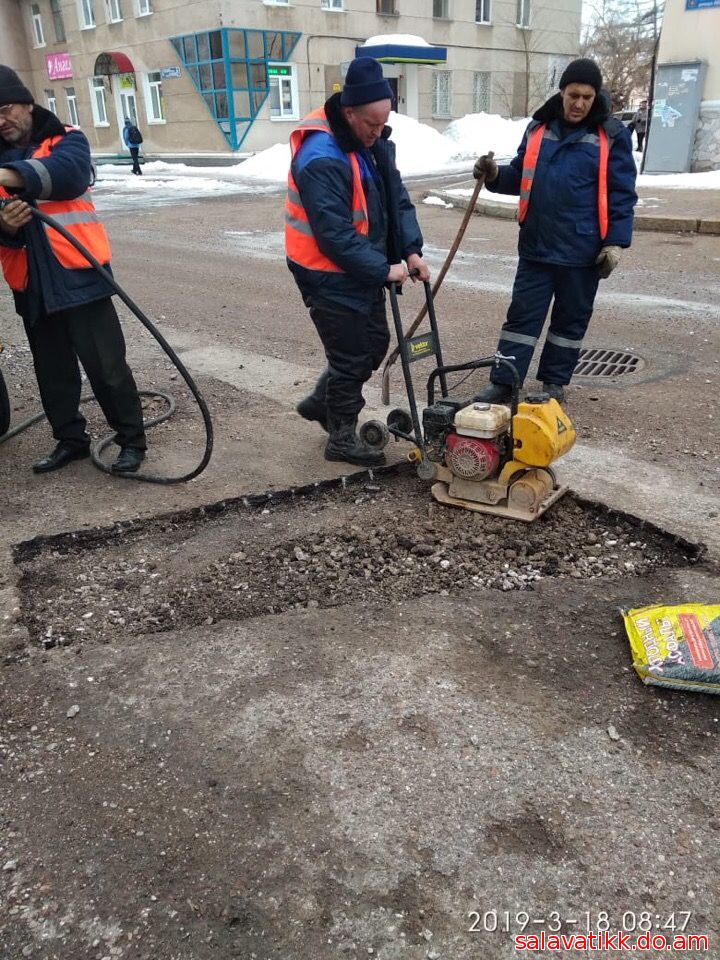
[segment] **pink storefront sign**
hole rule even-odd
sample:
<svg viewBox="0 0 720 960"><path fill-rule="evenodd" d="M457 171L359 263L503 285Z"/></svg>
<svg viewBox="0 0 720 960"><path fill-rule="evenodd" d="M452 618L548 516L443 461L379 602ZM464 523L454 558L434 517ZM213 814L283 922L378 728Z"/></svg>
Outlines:
<svg viewBox="0 0 720 960"><path fill-rule="evenodd" d="M67 53L52 53L45 56L48 76L50 80L58 80L73 78L73 72L70 55Z"/></svg>

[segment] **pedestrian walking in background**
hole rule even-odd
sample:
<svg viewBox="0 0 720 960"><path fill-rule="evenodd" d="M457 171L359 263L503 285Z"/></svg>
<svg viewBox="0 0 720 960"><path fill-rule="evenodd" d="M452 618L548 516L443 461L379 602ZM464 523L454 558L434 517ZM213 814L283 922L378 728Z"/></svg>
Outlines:
<svg viewBox="0 0 720 960"><path fill-rule="evenodd" d="M143 137L138 127L128 118L126 118L123 130L123 140L130 153L132 160L132 173L136 175L142 175L142 170L139 161L140 146L143 141Z"/></svg>
<svg viewBox="0 0 720 960"><path fill-rule="evenodd" d="M499 166L487 155L476 160L474 176L484 176L488 191L519 195L519 261L507 318L501 330L498 351L512 359L523 383L553 299L550 324L536 373L548 394L562 403L565 386L570 382L593 310L599 279L608 277L618 264L622 250L631 244L636 173L630 134L621 122L611 117L606 99L600 95L602 79L599 67L590 58L571 61L560 78L560 91L539 108L527 128L516 156L508 165ZM491 384L477 399L501 403L510 400L512 379L506 368L499 366L491 371Z"/></svg>
<svg viewBox="0 0 720 960"><path fill-rule="evenodd" d="M35 473L50 472L89 455L90 438L80 411L81 381L79 359L121 451L111 468L116 473L136 472L145 455L146 444L141 403L131 370L127 364L124 338L112 299L110 285L64 237L32 216L31 205L54 217L109 270L111 255L108 239L88 192L91 173L90 144L78 128L63 125L54 114L34 103L32 95L12 69L0 65L0 199L8 201L0 210L0 259L5 279L13 292L17 313L22 317L32 353L43 407L57 443L53 452L33 465Z"/></svg>
<svg viewBox="0 0 720 960"><path fill-rule="evenodd" d="M384 454L367 447L356 434L358 415L364 405L363 386L383 361L390 341L385 302L385 285L390 282L403 283L413 269L421 280L429 279L429 270L422 258L422 237L414 209L395 163L395 145L389 140L390 128L386 126L391 107L392 91L377 60L361 56L350 63L343 89L329 98L323 107L311 112L290 135L292 160L288 183L285 238L288 263L325 349L327 364L312 393L296 406L304 419L319 422L329 433L324 457L368 467L384 463Z"/></svg>
<svg viewBox="0 0 720 960"><path fill-rule="evenodd" d="M642 153L644 140L647 132L648 116L648 104L646 100L642 100L640 104L638 110L635 114L632 121L637 138L637 151Z"/></svg>

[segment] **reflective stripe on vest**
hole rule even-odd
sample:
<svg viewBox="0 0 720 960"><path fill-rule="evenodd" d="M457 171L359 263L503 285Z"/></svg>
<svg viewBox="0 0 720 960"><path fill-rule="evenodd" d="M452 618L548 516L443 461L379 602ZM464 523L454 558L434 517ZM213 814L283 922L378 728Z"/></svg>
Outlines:
<svg viewBox="0 0 720 960"><path fill-rule="evenodd" d="M322 253L312 230L299 192L290 168L288 175L288 185L285 209L285 250L288 258L306 269L337 273L345 271ZM352 198L350 212L351 223L360 235L367 236L369 231L367 204L363 188L359 162L356 153L348 154L352 175ZM319 108L308 115L290 135L291 162L297 153L306 135L311 132L319 130L332 134L324 109Z"/></svg>
<svg viewBox="0 0 720 960"><path fill-rule="evenodd" d="M97 215L89 189L84 194L73 200L54 201L50 200L37 200L37 208L51 216L85 247L102 264L110 263L111 251L106 232ZM8 284L15 291L25 291L28 281L28 262L26 250L1 247L0 252L3 273ZM88 261L57 231L44 224L51 251L61 266L66 269L90 269ZM32 160L38 168L37 160L49 157L53 148L63 137L57 136L44 140L32 153ZM9 197L8 192L0 188L0 196ZM67 131L75 129L67 126Z"/></svg>
<svg viewBox="0 0 720 960"><path fill-rule="evenodd" d="M528 214L531 192L538 158L543 138L557 140L556 135L541 124L528 135L524 158L520 189L518 212L518 221L522 224ZM585 134L580 141L599 145L598 196L598 219L600 236L603 240L607 236L609 224L607 178L609 154L609 143L607 134L604 129L598 128L598 134Z"/></svg>

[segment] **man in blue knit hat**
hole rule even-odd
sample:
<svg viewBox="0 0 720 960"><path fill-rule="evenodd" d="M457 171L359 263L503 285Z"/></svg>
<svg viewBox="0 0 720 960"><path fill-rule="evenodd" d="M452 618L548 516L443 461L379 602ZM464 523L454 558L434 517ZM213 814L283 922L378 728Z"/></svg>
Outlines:
<svg viewBox="0 0 720 960"><path fill-rule="evenodd" d="M390 341L385 306L385 283L403 283L413 268L420 279L429 279L429 271L422 258L422 238L415 212L397 169L388 123L392 93L378 60L361 56L350 63L343 90L332 95L322 107L309 114L290 136L292 159L289 173L285 233L287 261L322 342L328 362L312 393L297 405L297 412L305 419L318 422L328 431L325 458L368 467L382 465L385 455L366 446L356 434L358 415L365 403L361 388L383 361Z"/></svg>

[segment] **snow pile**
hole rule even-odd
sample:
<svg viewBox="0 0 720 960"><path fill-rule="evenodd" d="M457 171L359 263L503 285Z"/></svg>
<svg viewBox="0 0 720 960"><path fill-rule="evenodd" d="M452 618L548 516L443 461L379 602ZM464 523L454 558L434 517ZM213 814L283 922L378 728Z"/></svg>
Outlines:
<svg viewBox="0 0 720 960"><path fill-rule="evenodd" d="M370 38L364 42L363 47L374 46L378 46L390 44L397 46L424 47L430 47L431 45L421 37L415 35L401 34L392 34L390 35L377 35Z"/></svg>
<svg viewBox="0 0 720 960"><path fill-rule="evenodd" d="M514 205L518 203L518 195L502 194L490 191L483 187L480 192L478 197L479 201L488 200ZM472 188L468 189L462 188L450 188L442 191L452 197L456 197L466 199L470 199L474 191Z"/></svg>
<svg viewBox="0 0 720 960"><path fill-rule="evenodd" d="M455 172L471 174L472 164L477 156L492 150L499 162L506 162L514 156L528 121L524 119L514 121L487 113L470 114L452 122L443 133L406 115L392 112L389 119L393 140L396 145L398 166L403 176L420 176ZM285 185L290 162L289 144L275 145L231 166L213 166L209 157L207 166L202 167L156 161L145 163L143 171L156 184L161 181L172 189L181 189L192 183L202 192L230 192L250 188L247 182L252 182L255 190L270 189L269 184ZM637 185L645 188L720 189L720 170L703 173L644 175L638 177ZM99 165L98 176L101 181L122 180L126 188L135 191L148 189L149 183L142 178L130 178L129 165ZM458 191L457 195L470 195L470 191ZM491 198L506 200L495 194L489 194ZM516 202L516 198L507 198L507 202Z"/></svg>
<svg viewBox="0 0 720 960"><path fill-rule="evenodd" d="M408 176L431 173L447 167L453 163L457 149L455 144L438 131L433 128L405 115L392 112L387 124L392 128L391 140L396 144L397 166L403 176Z"/></svg>
<svg viewBox="0 0 720 960"><path fill-rule="evenodd" d="M644 174L637 177L637 187L698 189L711 189L720 190L720 170L706 172L669 174Z"/></svg>
<svg viewBox="0 0 720 960"><path fill-rule="evenodd" d="M231 168L234 176L284 183L286 182L290 163L290 149L289 144L277 144L256 154L236 167Z"/></svg>
<svg viewBox="0 0 720 960"><path fill-rule="evenodd" d="M499 162L507 161L515 155L528 122L528 119L512 120L486 113L470 114L452 122L443 133L406 115L392 112L388 122L392 129L391 138L396 145L398 167L403 176L416 176L470 169L476 157L492 149ZM232 169L232 175L237 177L285 183L290 160L289 145L279 144L259 153ZM702 189L720 189L720 170L706 173L659 175L645 175L638 177L638 186Z"/></svg>
<svg viewBox="0 0 720 960"><path fill-rule="evenodd" d="M463 169L480 154L492 149L498 158L514 156L526 125L526 120L514 121L484 113L468 115L450 124L444 133L403 114L392 112L388 122L392 129L391 138L396 145L398 166L403 176L415 176L439 172L449 168ZM279 144L262 151L232 170L234 175L267 181L285 182L290 160L289 145Z"/></svg>
<svg viewBox="0 0 720 960"><path fill-rule="evenodd" d="M444 208L452 208L453 204L448 202L447 203L439 197L435 196L427 196L422 202L426 205L441 206Z"/></svg>
<svg viewBox="0 0 720 960"><path fill-rule="evenodd" d="M497 115L482 113L467 115L451 123L442 135L457 144L456 157L461 158L474 159L478 156L492 150L497 158L512 158L516 153L529 119L510 120Z"/></svg>

